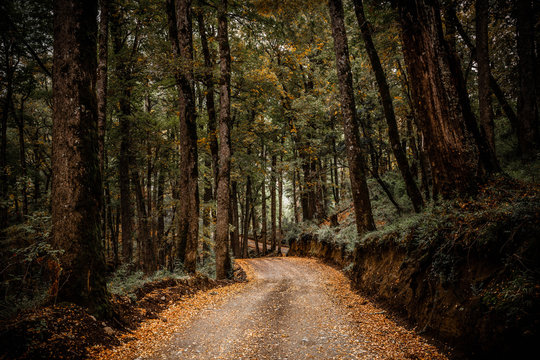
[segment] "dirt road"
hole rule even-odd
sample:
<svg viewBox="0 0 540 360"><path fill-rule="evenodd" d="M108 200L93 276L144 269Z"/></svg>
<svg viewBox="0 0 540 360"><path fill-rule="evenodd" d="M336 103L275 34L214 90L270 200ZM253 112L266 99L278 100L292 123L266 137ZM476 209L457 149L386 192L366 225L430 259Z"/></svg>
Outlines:
<svg viewBox="0 0 540 360"><path fill-rule="evenodd" d="M296 258L262 258L240 261L252 280L241 290L233 293L223 301L206 306L172 334L167 341L163 341L155 351L149 352L140 348L138 359L385 359L446 359L436 349L410 331L400 327L385 317L384 312L348 289L348 282L340 272L315 260ZM173 326L174 319L168 319L169 326Z"/></svg>

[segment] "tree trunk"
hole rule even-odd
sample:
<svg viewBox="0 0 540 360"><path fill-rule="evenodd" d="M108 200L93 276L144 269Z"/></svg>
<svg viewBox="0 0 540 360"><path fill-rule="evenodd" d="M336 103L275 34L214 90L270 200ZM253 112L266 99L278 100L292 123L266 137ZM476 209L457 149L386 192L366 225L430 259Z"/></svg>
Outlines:
<svg viewBox="0 0 540 360"><path fill-rule="evenodd" d="M415 212L420 212L424 204L421 194L411 172L404 149L401 145L399 132L393 106L392 99L386 77L374 44L372 40L370 27L365 17L362 0L354 0L354 6L356 15L363 37L365 46L370 60L371 66L375 74L386 120L388 127L388 133L390 144L401 174L405 182L407 193L412 203Z"/></svg>
<svg viewBox="0 0 540 360"><path fill-rule="evenodd" d="M293 211L295 224L296 223L300 222L299 221L298 200L297 193L296 187L297 189L297 177L298 179L296 166L294 166L293 171L292 185L293 199Z"/></svg>
<svg viewBox="0 0 540 360"><path fill-rule="evenodd" d="M218 36L220 59L220 102L219 125L219 156L218 175L217 198L216 241L215 247L216 261L216 279L222 279L226 278L230 275L231 267L230 259L228 249L229 203L230 193L229 189L230 177L230 160L231 156L230 137L230 86L231 58L228 38L227 19L227 0L221 0L218 12Z"/></svg>
<svg viewBox="0 0 540 360"><path fill-rule="evenodd" d="M471 111L460 67L455 54L451 52L443 36L439 9L436 3L419 0L412 2L400 0L398 6L402 30L404 58L407 65L415 109L426 144L432 171L434 198L439 194L446 198L459 194L465 194L475 191L479 183L484 181L486 173L490 173L497 164L490 163L489 149L478 145L481 141L474 117Z"/></svg>
<svg viewBox="0 0 540 360"><path fill-rule="evenodd" d="M261 188L261 212L262 226L261 230L262 246L262 252L263 256L267 254L267 224L266 201L266 186L265 182L266 164L266 150L263 142L262 151L262 160L263 168L262 175L263 173Z"/></svg>
<svg viewBox="0 0 540 360"><path fill-rule="evenodd" d="M538 126L538 111L536 101L536 97L535 72L537 65L535 57L534 40L534 21L535 23L532 0L517 0L515 9L517 22L517 43L519 78L518 117L519 118L517 132L519 142L520 152L525 159L531 159L538 151L539 137Z"/></svg>
<svg viewBox="0 0 540 360"><path fill-rule="evenodd" d="M105 171L104 165L105 161L105 139L106 125L107 103L107 89L108 83L107 78L108 56L108 37L109 27L108 23L109 17L109 0L99 0L100 18L98 32L98 57L97 80L96 86L97 92L97 105L98 127L98 142L100 168L104 177ZM102 230L106 229L105 211L104 203L100 208L102 226Z"/></svg>
<svg viewBox="0 0 540 360"><path fill-rule="evenodd" d="M278 223L277 246L277 250L279 255L281 255L281 245L283 233L282 232L282 228L283 206L283 176L281 168L281 166L279 171L278 178ZM281 156L280 162L282 163L283 159Z"/></svg>
<svg viewBox="0 0 540 360"><path fill-rule="evenodd" d="M159 265L162 266L166 265L165 260L163 245L164 245L165 223L164 214L164 193L165 177L162 169L158 176L158 185L156 206L157 214L157 241L158 247L162 253L160 257Z"/></svg>
<svg viewBox="0 0 540 360"><path fill-rule="evenodd" d="M251 215L252 221L253 237L255 244L255 250L256 256L260 256L259 243L257 233L257 218L256 209L254 201L252 202Z"/></svg>
<svg viewBox="0 0 540 360"><path fill-rule="evenodd" d="M26 153L24 135L24 129L25 125L24 116L24 104L26 99L24 96L21 100L19 116L17 123L18 128L19 146L19 151L21 170L22 180L22 218L24 219L28 214L28 205L27 182L27 170ZM13 108L13 114L15 118L17 117Z"/></svg>
<svg viewBox="0 0 540 360"><path fill-rule="evenodd" d="M100 316L110 316L111 312L105 278L105 261L100 234L100 218L99 207L102 195L101 172L99 167L96 96L95 92L96 78L97 1L57 0L54 4L54 13L53 134L52 164L53 180L51 197L52 203L52 242L55 247L65 251L60 258L61 267L57 264L52 290L52 294L62 300L70 301L89 307L92 312Z"/></svg>
<svg viewBox="0 0 540 360"><path fill-rule="evenodd" d="M199 32L201 41L202 51L204 57L205 69L203 81L206 88L205 93L206 105L208 117L207 131L210 151L212 160L212 165L214 184L214 189L217 189L218 163L218 146L216 132L216 115L214 98L213 67L213 63L209 50L203 14L199 12L198 17ZM214 192L213 198L215 198L215 194Z"/></svg>
<svg viewBox="0 0 540 360"><path fill-rule="evenodd" d="M6 66L7 66L5 78L6 87L5 91L6 93L3 106L2 115L1 149L0 160L0 169L1 175L0 188L1 192L0 203L0 230L3 230L7 226L8 220L8 180L7 157L7 134L8 120L11 106L13 99L13 75L14 71L12 62L13 62L11 53L8 49L12 49L12 44L9 44L5 46L6 48Z"/></svg>
<svg viewBox="0 0 540 360"><path fill-rule="evenodd" d="M518 126L518 119L516 114L507 100L503 92L495 78L490 74L489 83L490 87L498 101L501 107L505 113L512 127L516 130ZM472 59L477 59L477 50L470 38L461 24L458 19L453 6L448 6L445 13L450 20L453 24L459 34L462 38L464 42L471 52Z"/></svg>
<svg viewBox="0 0 540 360"><path fill-rule="evenodd" d="M345 142L348 160L352 194L355 211L357 231L359 236L368 231L375 230L375 226L372 213L365 173L366 166L363 152L360 146L359 132L358 124L356 118L356 111L353 93L352 76L350 65L348 46L344 20L343 6L341 0L329 0L329 7L336 58L336 64L338 76L345 137Z"/></svg>
<svg viewBox="0 0 540 360"><path fill-rule="evenodd" d="M482 129L493 152L495 152L495 140L493 114L491 103L491 93L489 85L490 81L489 39L488 35L489 15L489 0L476 0L476 40L478 72L478 87L479 109L479 118Z"/></svg>
<svg viewBox="0 0 540 360"><path fill-rule="evenodd" d="M119 90L119 114L120 146L118 158L121 217L122 250L123 260L126 264L133 260L133 209L130 185L131 145L131 126L130 122L131 110L131 92L128 85L131 76L127 60L122 56L124 44L123 41L123 32L121 26L123 19L119 8L115 6L112 13L110 24L110 28L115 59L115 71L117 75L120 88Z"/></svg>
<svg viewBox="0 0 540 360"><path fill-rule="evenodd" d="M191 0L168 0L168 13L169 29L174 58L179 62L175 75L179 98L179 111L180 169L179 189L180 199L177 222L178 226L178 238L177 255L179 259L183 261L185 270L191 273L195 272L196 268L198 246L199 220L198 166L196 116L193 69L193 53L191 7Z"/></svg>
<svg viewBox="0 0 540 360"><path fill-rule="evenodd" d="M132 182L135 188L136 202L137 206L138 234L137 240L139 245L138 249L139 253L138 261L147 274L156 269L155 268L154 262L155 258L154 249L149 227L149 216L145 202L143 191L143 187L138 171L134 170L132 173Z"/></svg>
<svg viewBox="0 0 540 360"><path fill-rule="evenodd" d="M243 258L248 258L248 242L249 228L251 213L250 211L251 207L251 176L247 175L246 186L244 212L243 226L242 237L242 254ZM250 154L250 150L248 148L248 155Z"/></svg>
<svg viewBox="0 0 540 360"><path fill-rule="evenodd" d="M230 235L229 237L234 257L242 257L242 252L241 245L239 239L239 228L238 199L237 182L232 180L231 187L230 203L229 218L229 223L232 224L234 229L230 231Z"/></svg>
<svg viewBox="0 0 540 360"><path fill-rule="evenodd" d="M276 166L277 156L272 154L271 161L271 170L270 181L271 213L270 223L271 227L271 252L274 252L276 247Z"/></svg>

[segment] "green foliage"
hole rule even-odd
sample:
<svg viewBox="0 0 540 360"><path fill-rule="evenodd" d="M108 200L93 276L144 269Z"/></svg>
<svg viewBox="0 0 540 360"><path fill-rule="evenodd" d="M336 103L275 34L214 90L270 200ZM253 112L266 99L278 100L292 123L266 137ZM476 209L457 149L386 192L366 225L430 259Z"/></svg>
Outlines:
<svg viewBox="0 0 540 360"><path fill-rule="evenodd" d="M25 222L7 228L5 232L6 238L0 242L0 266L2 270L0 274L1 282L0 287L3 297L0 303L0 317L12 316L19 311L40 305L49 300L50 272L55 270L60 265L59 256L63 250L54 249L48 242L50 230L50 216L45 213L37 212L27 217Z"/></svg>
<svg viewBox="0 0 540 360"><path fill-rule="evenodd" d="M185 278L186 274L180 270L171 271L164 269L159 270L150 275L146 275L141 270L133 271L132 266L128 265L122 265L113 273L108 282L108 289L112 294L119 295L126 295L133 294L138 289L151 282L168 278L177 279Z"/></svg>

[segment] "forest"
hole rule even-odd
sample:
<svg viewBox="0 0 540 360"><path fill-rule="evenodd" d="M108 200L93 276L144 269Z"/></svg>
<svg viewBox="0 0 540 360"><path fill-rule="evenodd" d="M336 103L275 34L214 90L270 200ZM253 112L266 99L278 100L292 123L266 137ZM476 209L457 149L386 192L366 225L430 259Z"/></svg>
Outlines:
<svg viewBox="0 0 540 360"><path fill-rule="evenodd" d="M540 304L540 1L528 0L7 0L0 3L0 121L0 358L121 358L394 359L473 359L529 350L539 338ZM221 298L226 313L250 312L257 296L265 298L258 314L284 334L275 341L279 350L262 350L266 341L247 343L251 331L240 323L188 317L183 312L208 306L210 295ZM179 350L172 339L166 350L139 344L165 334L194 344L211 333L215 343L230 341L233 331L211 332L222 327L233 327L247 346L226 348L202 343L180 355L157 356ZM335 343L329 334L335 320L351 331L350 343ZM369 313L379 321L356 328L350 318ZM324 335L313 341L314 323L324 328ZM169 329L145 333L149 323ZM281 297L297 288L304 289L288 300ZM386 328L398 338L387 345ZM296 304L284 316L280 304ZM173 330L182 317L187 330ZM393 315L405 321L409 327L393 322Z"/></svg>

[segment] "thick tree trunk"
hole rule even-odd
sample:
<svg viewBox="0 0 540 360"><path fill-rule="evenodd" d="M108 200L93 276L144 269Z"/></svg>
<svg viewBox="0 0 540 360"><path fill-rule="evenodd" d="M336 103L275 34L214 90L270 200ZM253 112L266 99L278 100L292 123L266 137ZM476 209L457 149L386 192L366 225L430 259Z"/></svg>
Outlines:
<svg viewBox="0 0 540 360"><path fill-rule="evenodd" d="M491 73L490 70L488 29L489 21L489 0L476 0L476 40L478 72L478 87L479 109L479 115L480 124L491 148L495 153L495 139L493 113L491 103L491 93L489 85Z"/></svg>
<svg viewBox="0 0 540 360"><path fill-rule="evenodd" d="M230 160L231 156L230 137L230 86L231 58L228 38L227 19L227 0L221 0L219 5L218 20L218 36L220 59L220 102L219 125L219 156L218 175L217 198L216 242L215 246L216 262L216 279L222 279L226 278L230 275L231 267L228 249L229 205L230 192L229 188L230 178Z"/></svg>
<svg viewBox="0 0 540 360"><path fill-rule="evenodd" d="M174 57L179 63L175 76L179 95L179 129L180 151L180 179L178 185L181 190L177 221L178 227L178 238L177 255L179 259L183 261L185 270L192 273L196 270L198 244L199 222L198 158L197 149L197 136L193 65L193 51L191 10L191 0L168 0L168 6L169 28ZM174 6L169 3L173 2Z"/></svg>
<svg viewBox="0 0 540 360"><path fill-rule="evenodd" d="M366 19L364 12L362 0L354 0L354 6L357 19L363 36L364 42L377 83L388 128L388 133L390 144L401 174L405 182L407 193L412 203L415 212L420 212L424 203L420 192L411 172L404 149L401 145L399 132L393 106L392 99L386 77L373 41L369 24Z"/></svg>
<svg viewBox="0 0 540 360"><path fill-rule="evenodd" d="M375 230L375 224L373 218L366 180L365 171L366 167L365 162L364 155L360 146L359 129L356 117L356 111L353 93L352 76L350 65L348 46L344 20L343 6L341 0L329 0L329 8L332 26L332 32L336 57L336 64L338 76L345 137L353 201L355 211L358 236L368 231Z"/></svg>
<svg viewBox="0 0 540 360"><path fill-rule="evenodd" d="M420 126L424 136L432 172L434 197L439 194L446 198L453 196L457 193L464 194L476 190L478 183L485 181L485 174L493 171L497 164L492 162L491 153L486 141L481 139L470 106L459 64L455 54L451 52L443 36L439 9L436 3L423 0L408 1L400 0L398 6L402 29L403 49L411 84L412 97ZM482 140L486 145L482 146Z"/></svg>
<svg viewBox="0 0 540 360"><path fill-rule="evenodd" d="M99 167L96 96L95 92L96 78L97 1L67 0L57 0L54 4L53 140L52 159L53 180L51 197L52 203L52 242L55 247L64 250L56 270L52 291L60 299L74 302L89 307L91 311L100 316L109 316L111 312L105 278L105 261L100 234L99 207L102 195L101 172Z"/></svg>
<svg viewBox="0 0 540 360"><path fill-rule="evenodd" d="M534 45L534 25L535 21L532 0L517 0L515 9L517 22L517 44L519 77L518 118L518 123L517 132L519 143L520 151L523 157L527 159L532 158L538 151L539 138L538 119L538 110L536 102L536 84L535 86L537 66Z"/></svg>

